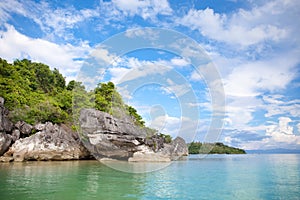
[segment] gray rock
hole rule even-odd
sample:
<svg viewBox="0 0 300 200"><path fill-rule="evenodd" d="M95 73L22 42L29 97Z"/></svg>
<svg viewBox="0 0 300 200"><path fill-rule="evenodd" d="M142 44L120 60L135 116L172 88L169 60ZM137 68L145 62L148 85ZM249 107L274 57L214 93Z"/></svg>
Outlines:
<svg viewBox="0 0 300 200"><path fill-rule="evenodd" d="M3 107L4 105L4 98L2 97L0 97L0 106Z"/></svg>
<svg viewBox="0 0 300 200"><path fill-rule="evenodd" d="M98 159L117 159L126 160L134 162L150 161L163 162L174 160L183 155L188 155L186 142L181 138L177 138L170 144L164 144L164 138L158 135L147 136L147 129L135 126L132 121L120 120L106 113L92 109L83 109L80 114L79 122L80 122L81 139L87 149Z"/></svg>
<svg viewBox="0 0 300 200"><path fill-rule="evenodd" d="M57 125L53 125L52 123L46 123L46 129L33 135L16 141L9 150L4 157L8 157L12 156L15 161L20 161L37 160L41 161L52 160L73 160L82 159L88 157L89 153L83 147L80 143L73 138L71 134L67 133L64 129Z"/></svg>
<svg viewBox="0 0 300 200"><path fill-rule="evenodd" d="M164 148L164 138L159 136L160 135L153 135L152 137L148 138L145 139L145 144L150 147L151 147L153 151L157 152L160 149Z"/></svg>
<svg viewBox="0 0 300 200"><path fill-rule="evenodd" d="M140 151L135 152L131 158L130 157L128 161L133 162L167 162L177 160L184 156L188 156L188 148L183 138L178 137L169 144L165 144L163 145L165 146L157 151L153 151L150 147L145 145L140 147Z"/></svg>
<svg viewBox="0 0 300 200"><path fill-rule="evenodd" d="M3 132L11 132L12 128L13 128L13 124L8 118L9 111L4 106L4 100L1 96L0 98L0 131Z"/></svg>
<svg viewBox="0 0 300 200"><path fill-rule="evenodd" d="M12 135L12 140L13 142L17 141L20 137L20 135L21 135L19 130L17 129L13 130L13 131L11 135Z"/></svg>
<svg viewBox="0 0 300 200"><path fill-rule="evenodd" d="M146 136L146 130L140 127L134 125L130 119L121 120L114 117L106 113L92 109L83 109L80 114L80 127L81 129L82 141L86 148L98 159L108 158L124 160L128 160L128 158L132 156L134 152L138 151L138 147L144 140Z"/></svg>
<svg viewBox="0 0 300 200"><path fill-rule="evenodd" d="M142 145L140 146L139 147L139 151L135 152L132 157L131 157L127 160L130 162L169 162L171 161L171 157L169 151L164 149L160 149L159 151L155 152L154 152L152 148L146 145ZM166 146L168 146L167 144Z"/></svg>
<svg viewBox="0 0 300 200"><path fill-rule="evenodd" d="M12 141L12 140L11 136L7 134L2 132L2 134L0 131L0 156L2 156L8 149Z"/></svg>
<svg viewBox="0 0 300 200"><path fill-rule="evenodd" d="M39 123L35 125L34 124L34 129L37 131L41 131L45 129L46 124Z"/></svg>
<svg viewBox="0 0 300 200"><path fill-rule="evenodd" d="M176 137L171 143L170 154L171 152L171 158L172 160L176 160L183 156L188 156L188 148L186 143L184 139L180 137Z"/></svg>
<svg viewBox="0 0 300 200"><path fill-rule="evenodd" d="M80 126L83 131L93 134L100 133L107 134L128 135L132 135L136 137L143 138L145 138L147 134L146 130L140 127L134 125L132 121L128 118L129 119L125 118L122 120L115 118L109 114L93 109L82 109L80 113Z"/></svg>
<svg viewBox="0 0 300 200"><path fill-rule="evenodd" d="M33 126L30 126L32 125L25 123L27 122L22 121L18 121L15 125L16 128L19 129L21 135L25 135L28 136L30 135L33 128Z"/></svg>

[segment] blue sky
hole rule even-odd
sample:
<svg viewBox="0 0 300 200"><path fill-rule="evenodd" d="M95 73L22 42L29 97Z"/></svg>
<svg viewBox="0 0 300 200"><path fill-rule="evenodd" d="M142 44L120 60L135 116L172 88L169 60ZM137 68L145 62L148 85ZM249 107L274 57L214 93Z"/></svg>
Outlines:
<svg viewBox="0 0 300 200"><path fill-rule="evenodd" d="M268 149L277 148L300 149L300 39L299 34L300 2L296 0L204 0L182 1L152 0L148 1L134 0L88 1L81 0L71 1L29 1L5 0L0 2L0 56L10 62L16 59L28 58L32 60L45 63L60 70L68 81L74 79L82 81L91 87L100 81L114 81L126 102L136 107L146 120L147 124L173 136L180 135L187 140L216 141L247 149ZM144 43L151 46L153 48L142 48ZM163 38L166 32L168 37ZM177 38L172 42L172 37ZM198 54L193 56L193 52Z"/></svg>

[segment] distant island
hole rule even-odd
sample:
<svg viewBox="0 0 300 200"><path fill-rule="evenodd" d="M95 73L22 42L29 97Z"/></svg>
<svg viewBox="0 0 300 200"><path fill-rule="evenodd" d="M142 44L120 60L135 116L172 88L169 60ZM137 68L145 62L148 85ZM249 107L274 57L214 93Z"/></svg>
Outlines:
<svg viewBox="0 0 300 200"><path fill-rule="evenodd" d="M237 148L228 146L220 142L212 143L205 143L197 142L193 142L188 144L188 148L189 154L246 154L246 151L242 149Z"/></svg>

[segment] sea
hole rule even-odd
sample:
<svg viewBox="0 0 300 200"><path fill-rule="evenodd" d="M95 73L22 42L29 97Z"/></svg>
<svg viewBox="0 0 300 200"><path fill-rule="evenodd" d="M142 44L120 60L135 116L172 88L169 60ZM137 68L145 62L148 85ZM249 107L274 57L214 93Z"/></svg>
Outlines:
<svg viewBox="0 0 300 200"><path fill-rule="evenodd" d="M179 160L157 168L158 169L145 171L141 170L121 170L117 169L111 165L98 161L90 161L40 162L35 161L20 163L0 163L0 199L5 200L13 199L18 200L34 199L41 200L62 200L75 199L82 200L97 199L101 200L130 199L152 199L176 199L180 200L191 199L202 200L200 199L214 200L218 199L223 200L246 200L250 199L257 200L261 199L274 200L300 200L300 154L246 154L244 155L191 155L187 158L183 160ZM158 163L144 163L136 169L146 168L152 165L161 165ZM131 163L131 169L135 169L135 165L140 165L137 163ZM118 162L115 166L122 166Z"/></svg>

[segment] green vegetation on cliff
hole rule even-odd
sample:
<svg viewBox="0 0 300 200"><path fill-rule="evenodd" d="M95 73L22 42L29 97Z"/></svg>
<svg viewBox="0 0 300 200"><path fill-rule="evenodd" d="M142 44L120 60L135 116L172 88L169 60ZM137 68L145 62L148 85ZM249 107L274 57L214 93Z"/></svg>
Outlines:
<svg viewBox="0 0 300 200"><path fill-rule="evenodd" d="M197 142L193 142L189 144L188 145L189 154L208 154L206 153L213 154L245 154L246 152L242 149L237 148L233 147L230 147L219 142L215 143L205 143Z"/></svg>
<svg viewBox="0 0 300 200"><path fill-rule="evenodd" d="M49 121L55 123L67 123L72 121L73 115L77 116L81 108L87 107L94 108L109 113L118 117L118 114L123 113L131 117L136 124L140 126L144 126L144 122L141 117L134 108L124 103L121 96L117 91L113 82L103 83L99 83L95 89L91 91L87 91L82 83L72 80L67 85L65 79L56 67L52 71L50 67L44 64L35 62L26 59L13 61L12 65L5 60L0 58L0 96L6 99L5 105L11 112L11 119L15 122L21 120L31 124Z"/></svg>

